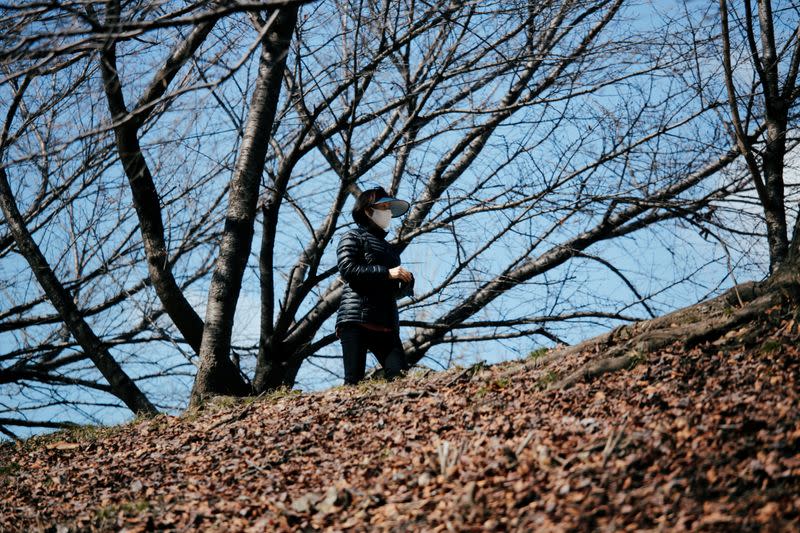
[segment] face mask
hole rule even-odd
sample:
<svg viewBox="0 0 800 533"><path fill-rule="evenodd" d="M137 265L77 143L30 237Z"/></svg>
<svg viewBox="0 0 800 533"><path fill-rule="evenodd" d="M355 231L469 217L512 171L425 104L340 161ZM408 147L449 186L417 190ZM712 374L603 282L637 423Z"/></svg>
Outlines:
<svg viewBox="0 0 800 533"><path fill-rule="evenodd" d="M373 212L370 218L382 229L385 231L389 228L391 221L392 216L390 210L385 210L373 209Z"/></svg>

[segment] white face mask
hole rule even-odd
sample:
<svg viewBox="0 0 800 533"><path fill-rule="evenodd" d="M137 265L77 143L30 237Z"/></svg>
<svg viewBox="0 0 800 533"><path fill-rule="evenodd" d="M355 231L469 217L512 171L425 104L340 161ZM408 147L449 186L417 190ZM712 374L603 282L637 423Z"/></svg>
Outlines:
<svg viewBox="0 0 800 533"><path fill-rule="evenodd" d="M373 209L373 212L370 218L382 229L385 231L390 227L392 216L391 211L387 209L381 210L377 209Z"/></svg>

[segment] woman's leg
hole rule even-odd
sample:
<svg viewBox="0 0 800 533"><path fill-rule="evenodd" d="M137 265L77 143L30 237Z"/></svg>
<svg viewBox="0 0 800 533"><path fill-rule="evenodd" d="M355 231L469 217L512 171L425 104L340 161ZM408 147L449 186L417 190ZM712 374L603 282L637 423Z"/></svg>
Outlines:
<svg viewBox="0 0 800 533"><path fill-rule="evenodd" d="M391 380L399 376L403 371L407 370L407 364L401 340L400 341L399 332L391 332L389 333L374 333L374 340L371 344L370 348L385 371L386 378Z"/></svg>
<svg viewBox="0 0 800 533"><path fill-rule="evenodd" d="M338 335L341 342L344 368L344 384L356 384L364 378L366 362L367 343L364 338L366 331L358 325L344 325L339 328Z"/></svg>

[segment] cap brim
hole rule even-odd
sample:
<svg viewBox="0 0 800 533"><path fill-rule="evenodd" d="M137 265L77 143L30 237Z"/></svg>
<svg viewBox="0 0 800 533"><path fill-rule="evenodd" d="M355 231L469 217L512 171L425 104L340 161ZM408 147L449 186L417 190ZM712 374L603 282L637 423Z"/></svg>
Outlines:
<svg viewBox="0 0 800 533"><path fill-rule="evenodd" d="M379 199L374 202L374 204L383 203L389 204L390 210L393 218L399 217L405 214L409 209L411 205L407 201L389 197L385 197Z"/></svg>

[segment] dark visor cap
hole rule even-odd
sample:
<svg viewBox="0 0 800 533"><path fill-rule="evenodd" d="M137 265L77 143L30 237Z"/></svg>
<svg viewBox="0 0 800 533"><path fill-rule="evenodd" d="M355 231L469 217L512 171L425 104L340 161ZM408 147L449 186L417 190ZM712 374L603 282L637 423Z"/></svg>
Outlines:
<svg viewBox="0 0 800 533"><path fill-rule="evenodd" d="M403 215L408 211L410 206L409 202L395 198L389 197L382 197L373 202L373 205L383 203L389 204L390 210L394 219Z"/></svg>

